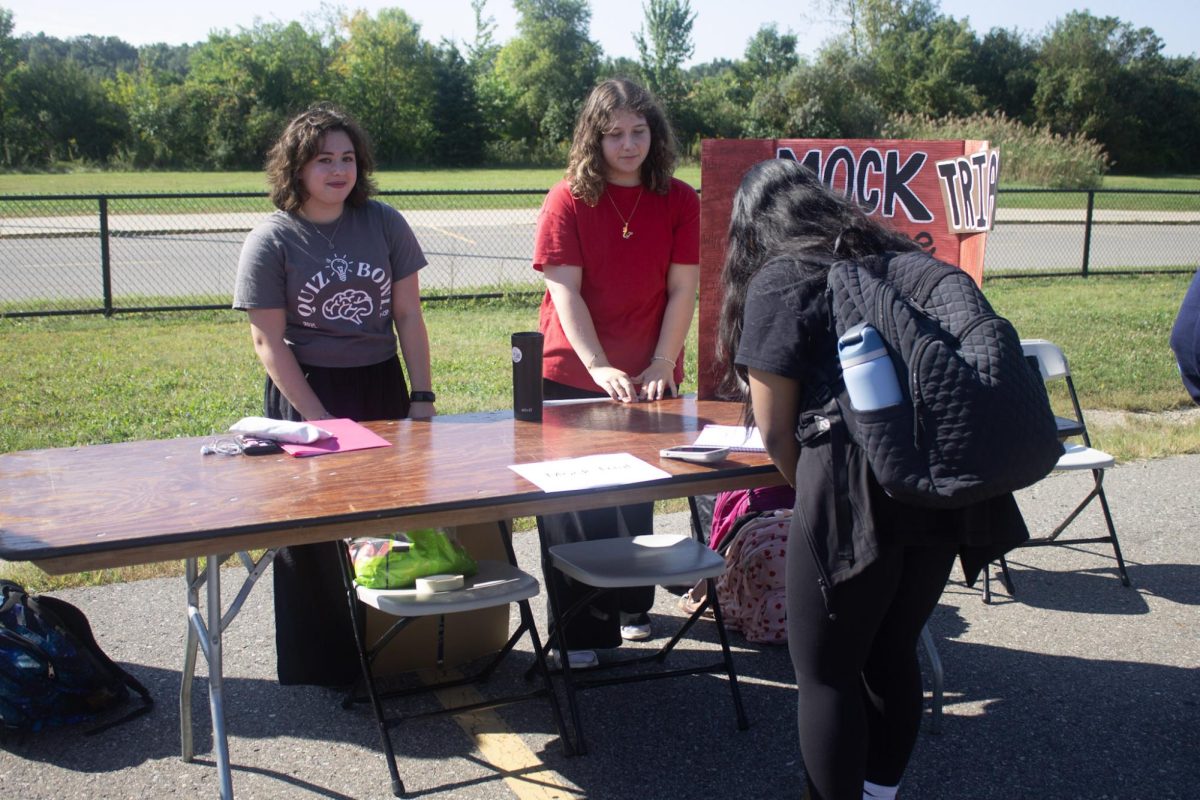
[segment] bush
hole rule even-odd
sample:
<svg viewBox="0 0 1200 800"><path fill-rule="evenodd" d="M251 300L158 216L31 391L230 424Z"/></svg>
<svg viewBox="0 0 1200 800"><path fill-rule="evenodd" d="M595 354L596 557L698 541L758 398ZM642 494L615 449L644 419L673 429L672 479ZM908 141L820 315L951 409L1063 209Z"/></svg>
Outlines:
<svg viewBox="0 0 1200 800"><path fill-rule="evenodd" d="M884 127L888 137L911 139L970 139L985 140L1001 151L1001 174L1004 181L1022 185L1047 188L1086 189L1099 187L1110 166L1110 161L1101 144L1081 135L1062 136L1053 133L1047 128L1034 128L1000 114L979 113L964 117L933 118L908 114L893 116Z"/></svg>

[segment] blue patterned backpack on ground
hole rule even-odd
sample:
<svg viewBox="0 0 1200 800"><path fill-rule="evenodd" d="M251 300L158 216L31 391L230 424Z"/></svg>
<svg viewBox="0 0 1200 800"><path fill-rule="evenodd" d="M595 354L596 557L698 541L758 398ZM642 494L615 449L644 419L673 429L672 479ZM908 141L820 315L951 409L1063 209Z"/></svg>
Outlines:
<svg viewBox="0 0 1200 800"><path fill-rule="evenodd" d="M141 705L123 716L102 723L85 732L90 735L146 713L153 702L147 689L103 652L96 642L86 617L78 608L62 600L44 595L32 596L13 581L0 580L0 733L32 733L50 727L96 720L126 702L132 689L141 697Z"/></svg>

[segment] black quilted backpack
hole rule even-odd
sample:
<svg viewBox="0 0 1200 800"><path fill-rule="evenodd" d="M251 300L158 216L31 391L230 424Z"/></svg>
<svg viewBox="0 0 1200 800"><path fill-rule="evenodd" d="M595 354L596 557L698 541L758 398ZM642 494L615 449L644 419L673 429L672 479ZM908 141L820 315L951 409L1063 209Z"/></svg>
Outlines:
<svg viewBox="0 0 1200 800"><path fill-rule="evenodd" d="M1024 356L1016 329L996 313L968 274L921 251L881 255L836 263L829 271L828 292L837 335L865 320L877 329L888 347L904 398L899 405L874 411L853 411L843 388L838 403L851 437L864 450L877 481L892 496L911 505L953 509L1031 485L1049 473L1063 452L1043 381Z"/></svg>

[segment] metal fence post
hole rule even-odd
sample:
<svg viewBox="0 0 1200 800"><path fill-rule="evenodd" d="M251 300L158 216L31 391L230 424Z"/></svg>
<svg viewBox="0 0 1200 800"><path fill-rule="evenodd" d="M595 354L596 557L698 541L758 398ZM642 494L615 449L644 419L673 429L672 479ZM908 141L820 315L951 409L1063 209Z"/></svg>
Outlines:
<svg viewBox="0 0 1200 800"><path fill-rule="evenodd" d="M1090 250L1093 221L1095 190L1088 190L1087 195L1087 203L1085 221L1085 230L1081 277L1087 277L1089 270Z"/></svg>
<svg viewBox="0 0 1200 800"><path fill-rule="evenodd" d="M99 210L99 232L101 256L101 271L103 310L104 316L112 316L114 310L113 305L110 249L108 219L108 205L106 196L99 196L98 200Z"/></svg>

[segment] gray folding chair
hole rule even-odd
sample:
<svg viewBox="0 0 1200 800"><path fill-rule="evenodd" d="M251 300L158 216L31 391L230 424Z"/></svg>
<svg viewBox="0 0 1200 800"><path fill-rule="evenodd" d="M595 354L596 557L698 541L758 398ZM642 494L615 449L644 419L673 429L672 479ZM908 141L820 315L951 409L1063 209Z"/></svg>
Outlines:
<svg viewBox="0 0 1200 800"><path fill-rule="evenodd" d="M630 587L691 585L700 580L707 580L707 597L660 649L647 655L612 659L587 670L571 669L569 658L563 656L554 672L562 677L574 732L574 751L581 754L587 752L576 693L586 689L610 685L700 674L725 673L732 696L738 730L746 730L748 724L741 698L728 638L715 588L715 578L724 571L724 559L690 535L652 534L629 537L567 543L548 547L546 563L592 590L567 609L559 608L553 592L547 592L553 629L547 636L546 649L555 641L560 654L567 653L564 625L600 593ZM663 663L680 640L710 607L713 613L722 652L720 661L676 669L668 669ZM650 663L658 663L658 668L651 671L639 670L620 675L600 674L615 669Z"/></svg>
<svg viewBox="0 0 1200 800"><path fill-rule="evenodd" d="M1107 453L1092 447L1066 356L1058 346L1044 339L1028 339L1021 342L1025 354L1031 365L1036 367L1046 383L1063 380L1070 402L1071 416L1055 416L1060 438L1064 440L1064 453L1054 468L1054 472L1090 471L1093 477L1092 486L1069 514L1048 534L1032 537L1022 547L1099 543L1109 543L1113 549L1121 583L1128 587L1130 583L1103 484L1105 471L1115 465L1115 459ZM1063 538L1062 534L1094 500L1098 502L1108 533L1102 536ZM1011 594L1014 588L1006 559L999 560L1005 586ZM989 603L991 599L989 572L985 571L984 601ZM1065 441L1077 437L1082 443Z"/></svg>
<svg viewBox="0 0 1200 800"><path fill-rule="evenodd" d="M379 590L356 585L348 555L343 561L343 574L362 672L362 687L353 687L342 703L347 709L355 702L371 702L379 730L395 797L405 797L405 789L397 767L390 730L405 721L430 716L485 710L532 699L545 698L549 701L556 725L568 755L572 754L571 743L545 660L544 652L528 601L539 592L539 583L534 577L517 568L507 525L501 521L499 528L509 561L479 560L477 574L466 579L463 589L420 595L415 589ZM516 603L520 613L520 623L502 648L482 668L467 676L388 692L380 691L372 663L392 639L410 623L420 618L479 610ZM486 681L520 640L528 635L536 661L532 668L540 676L540 686L530 691L506 695L469 704L417 713L387 715L383 705L385 700ZM375 642L367 643L363 603L397 619Z"/></svg>

